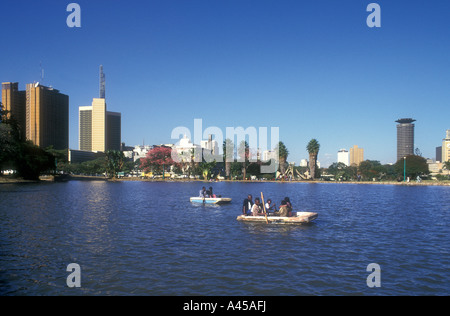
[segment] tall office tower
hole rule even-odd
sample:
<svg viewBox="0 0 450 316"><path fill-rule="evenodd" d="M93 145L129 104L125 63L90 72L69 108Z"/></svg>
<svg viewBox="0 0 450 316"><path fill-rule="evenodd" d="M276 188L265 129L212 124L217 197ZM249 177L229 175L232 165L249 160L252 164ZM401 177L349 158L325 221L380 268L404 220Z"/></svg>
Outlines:
<svg viewBox="0 0 450 316"><path fill-rule="evenodd" d="M441 162L442 160L442 146L438 146L440 147L436 147L436 156L435 161L437 162Z"/></svg>
<svg viewBox="0 0 450 316"><path fill-rule="evenodd" d="M108 150L120 150L121 146L121 113L107 111L107 107L105 97L105 76L103 72L103 66L100 66L100 90L99 92L100 98L94 98L91 106L79 106L79 149L85 151L97 151L104 152Z"/></svg>
<svg viewBox="0 0 450 316"><path fill-rule="evenodd" d="M351 165L350 164L350 160L349 153L346 149L342 149L338 151L337 159L339 164L339 162L343 163L347 166Z"/></svg>
<svg viewBox="0 0 450 316"><path fill-rule="evenodd" d="M103 152L107 150L106 145L106 104L105 99L101 98L94 98L92 104L92 147L91 151L101 151Z"/></svg>
<svg viewBox="0 0 450 316"><path fill-rule="evenodd" d="M45 148L52 145L54 149L67 149L69 146L69 97L50 87L43 86L38 83L34 84L26 84L26 137L36 145Z"/></svg>
<svg viewBox="0 0 450 316"><path fill-rule="evenodd" d="M351 148L350 149L350 165L354 165L359 166L359 165L363 160L364 162L364 150L363 148L359 148L357 147L359 146L355 145Z"/></svg>
<svg viewBox="0 0 450 316"><path fill-rule="evenodd" d="M79 150L86 151L92 151L92 106L80 106L79 109Z"/></svg>
<svg viewBox="0 0 450 316"><path fill-rule="evenodd" d="M442 162L445 162L450 160L450 130L447 130L446 133L446 138L443 139L442 148Z"/></svg>
<svg viewBox="0 0 450 316"><path fill-rule="evenodd" d="M404 118L396 121L398 123L397 126L397 161L407 156L414 154L414 126L415 126L412 122L417 121L411 118Z"/></svg>
<svg viewBox="0 0 450 316"><path fill-rule="evenodd" d="M114 150L121 151L121 113L117 112L113 112L107 111L106 114L106 146L107 150Z"/></svg>
<svg viewBox="0 0 450 316"><path fill-rule="evenodd" d="M18 123L20 132L22 137L26 136L26 91L19 91L17 82L13 83L9 82L3 82L2 85L2 103L5 110L9 112L7 116L9 118L13 118Z"/></svg>

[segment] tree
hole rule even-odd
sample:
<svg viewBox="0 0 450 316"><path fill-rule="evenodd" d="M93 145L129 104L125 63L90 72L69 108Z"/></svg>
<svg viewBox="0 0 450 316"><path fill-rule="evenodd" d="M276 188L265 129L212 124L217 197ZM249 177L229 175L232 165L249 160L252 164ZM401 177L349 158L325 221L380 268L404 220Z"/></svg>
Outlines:
<svg viewBox="0 0 450 316"><path fill-rule="evenodd" d="M379 161L371 160L366 160L361 162L358 168L361 175L361 176L367 180L371 180L371 179L380 177L384 170L384 168Z"/></svg>
<svg viewBox="0 0 450 316"><path fill-rule="evenodd" d="M230 179L231 173L231 164L234 160L234 146L233 141L227 138L223 143L223 159L225 166L225 174L227 179Z"/></svg>
<svg viewBox="0 0 450 316"><path fill-rule="evenodd" d="M123 167L124 161L124 156L123 152L115 150L107 150L105 154L106 154L106 171L108 175L109 176L115 178L117 177L117 173L121 171Z"/></svg>
<svg viewBox="0 0 450 316"><path fill-rule="evenodd" d="M397 161L394 167L397 174L401 177L404 173L404 167L406 164L406 168L405 172L407 177L415 178L418 176L430 174L429 173L428 165L425 158L418 156L414 155L406 156L406 161L402 158Z"/></svg>
<svg viewBox="0 0 450 316"><path fill-rule="evenodd" d="M15 158L15 166L17 171L19 175L25 179L32 180L38 180L41 173L46 170L52 170L54 167L54 157L41 148L35 145L30 141L28 141L19 143L19 150L17 155Z"/></svg>
<svg viewBox="0 0 450 316"><path fill-rule="evenodd" d="M238 154L239 158L238 162L241 162L242 164L242 168L243 180L246 180L246 173L250 156L250 151L248 143L245 141L241 141L241 142L238 149Z"/></svg>
<svg viewBox="0 0 450 316"><path fill-rule="evenodd" d="M336 163L336 162L329 166L327 171L328 173L333 175L336 180L340 180L345 177L347 176L347 168L348 168L344 163L340 162Z"/></svg>
<svg viewBox="0 0 450 316"><path fill-rule="evenodd" d="M6 165L11 168L16 170L19 176L25 179L32 180L38 180L41 172L54 168L54 157L39 147L35 145L30 141L23 139L17 122L13 117L8 115L8 111L4 110L3 106L0 102L0 169Z"/></svg>
<svg viewBox="0 0 450 316"><path fill-rule="evenodd" d="M8 116L9 111L4 110L2 103L0 101L0 166L0 172L3 166L8 165L8 167L12 167L15 163L14 164L15 157L17 157L21 140L19 136L19 129L15 121Z"/></svg>
<svg viewBox="0 0 450 316"><path fill-rule="evenodd" d="M151 150L147 153L146 157L141 159L141 167L146 173L151 171L156 173L160 173L164 172L165 167L170 166L175 164L171 156L172 149L168 147L160 146L162 147L156 147Z"/></svg>
<svg viewBox="0 0 450 316"><path fill-rule="evenodd" d="M277 144L276 152L278 153L279 161L279 165L280 173L283 174L284 174L286 170L287 158L289 154L289 152L287 148L282 141L279 141L278 146Z"/></svg>
<svg viewBox="0 0 450 316"><path fill-rule="evenodd" d="M213 168L216 166L216 162L215 160L212 162L202 162L199 167L201 169L203 178L204 180L208 180L210 179Z"/></svg>
<svg viewBox="0 0 450 316"><path fill-rule="evenodd" d="M311 179L313 179L314 181L316 170L318 153L319 153L320 146L319 142L315 139L311 139L307 145L307 150L309 154L309 166Z"/></svg>

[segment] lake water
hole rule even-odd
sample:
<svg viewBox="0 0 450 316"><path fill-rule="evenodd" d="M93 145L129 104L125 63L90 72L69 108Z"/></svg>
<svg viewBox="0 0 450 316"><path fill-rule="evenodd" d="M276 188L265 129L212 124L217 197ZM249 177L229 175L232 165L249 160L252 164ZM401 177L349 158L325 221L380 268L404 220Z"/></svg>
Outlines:
<svg viewBox="0 0 450 316"><path fill-rule="evenodd" d="M211 184L199 182L180 183L80 181L71 181L66 183L0 184L0 295L216 295L220 296L277 295L450 295L449 221L450 209L450 187L347 184L274 183L212 183L215 193L232 198L232 204L222 206L196 205L189 202L189 196L197 196L201 186ZM299 226L239 223L235 218L241 214L242 201L248 193L260 197L260 192L278 203L286 196L290 197L295 210L314 211L320 215L313 223ZM81 269L81 288L69 288L65 282L69 274L66 269L70 263L78 263ZM366 280L370 273L366 269L371 262L381 266L380 287L368 287Z"/></svg>

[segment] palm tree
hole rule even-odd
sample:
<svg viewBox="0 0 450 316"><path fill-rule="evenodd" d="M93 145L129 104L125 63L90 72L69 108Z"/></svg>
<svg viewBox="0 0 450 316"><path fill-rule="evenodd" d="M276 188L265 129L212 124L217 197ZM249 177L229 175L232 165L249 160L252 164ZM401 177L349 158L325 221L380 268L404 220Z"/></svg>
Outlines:
<svg viewBox="0 0 450 316"><path fill-rule="evenodd" d="M234 158L234 146L233 141L228 138L223 142L223 159L225 166L225 174L227 179L230 179L231 171L231 163L233 162Z"/></svg>
<svg viewBox="0 0 450 316"><path fill-rule="evenodd" d="M238 154L239 158L238 161L242 162L242 166L243 180L246 180L246 171L248 166L247 163L248 162L250 157L250 152L248 142L243 140L240 144L238 150Z"/></svg>
<svg viewBox="0 0 450 316"><path fill-rule="evenodd" d="M309 166L311 178L314 179L315 177L315 172L317 160L318 153L320 148L320 146L319 142L315 139L311 139L307 145L307 150L309 154Z"/></svg>
<svg viewBox="0 0 450 316"><path fill-rule="evenodd" d="M287 148L282 141L279 141L279 143L277 147L277 149L279 160L279 165L280 171L282 175L285 173L286 167L286 163L289 152Z"/></svg>

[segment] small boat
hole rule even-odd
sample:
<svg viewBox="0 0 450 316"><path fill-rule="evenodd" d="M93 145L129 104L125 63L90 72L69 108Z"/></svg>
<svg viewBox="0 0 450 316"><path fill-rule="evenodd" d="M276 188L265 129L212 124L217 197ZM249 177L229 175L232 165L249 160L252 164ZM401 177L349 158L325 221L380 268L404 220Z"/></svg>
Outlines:
<svg viewBox="0 0 450 316"><path fill-rule="evenodd" d="M209 198L195 197L191 197L190 200L190 202L196 203L213 204L225 204L230 203L232 199L230 198L221 198L223 197L217 198Z"/></svg>
<svg viewBox="0 0 450 316"><path fill-rule="evenodd" d="M318 217L318 214L314 212L294 212L292 217L288 217L270 216L272 215L267 216L267 222L265 216L247 216L241 215L237 217L237 221L248 222L254 222L267 223L272 224L270 223L279 224L301 224L308 223L312 221Z"/></svg>

